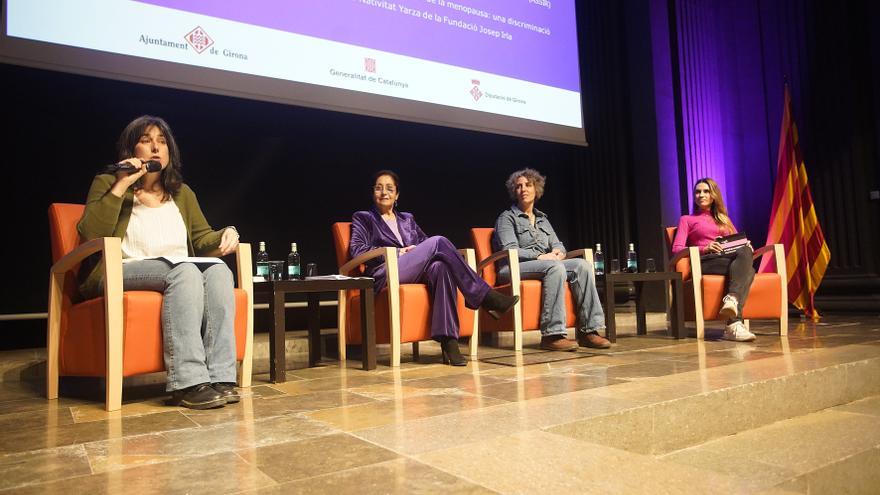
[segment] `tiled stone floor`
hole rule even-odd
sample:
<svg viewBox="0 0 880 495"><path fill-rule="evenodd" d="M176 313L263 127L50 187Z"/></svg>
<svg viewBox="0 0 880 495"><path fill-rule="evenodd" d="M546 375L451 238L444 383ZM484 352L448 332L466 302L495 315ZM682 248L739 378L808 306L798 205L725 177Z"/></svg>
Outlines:
<svg viewBox="0 0 880 495"><path fill-rule="evenodd" d="M163 406L161 385L127 389L122 411L104 413L99 394L93 399L64 398L48 403L34 381L0 383L0 493L123 493L358 493L880 493L880 316L826 316L820 324L793 319L788 337L780 338L770 325L752 324L759 338L754 344L719 341L720 328L709 330L707 341L669 339L659 331L637 337L624 325L617 345L608 351L581 350L576 353L542 352L532 342L522 354L481 346L479 360L460 368L441 365L437 346L422 344L420 362L366 372L353 360L345 367L327 359L320 367L290 370L286 384L271 384L260 374L239 404L204 412Z"/></svg>

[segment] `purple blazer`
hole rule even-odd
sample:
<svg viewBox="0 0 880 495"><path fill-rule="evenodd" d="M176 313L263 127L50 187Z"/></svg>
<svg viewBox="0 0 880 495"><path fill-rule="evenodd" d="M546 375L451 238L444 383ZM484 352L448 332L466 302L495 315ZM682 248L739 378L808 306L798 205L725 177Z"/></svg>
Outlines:
<svg viewBox="0 0 880 495"><path fill-rule="evenodd" d="M411 245L417 245L424 241L427 237L415 221L412 214L404 212L395 212L399 232L403 241L402 245L375 208L368 211L359 211L354 214L352 220L350 246L349 253L352 258L379 247L396 247L400 248ZM368 261L367 266L367 274L371 274L384 262L379 258Z"/></svg>

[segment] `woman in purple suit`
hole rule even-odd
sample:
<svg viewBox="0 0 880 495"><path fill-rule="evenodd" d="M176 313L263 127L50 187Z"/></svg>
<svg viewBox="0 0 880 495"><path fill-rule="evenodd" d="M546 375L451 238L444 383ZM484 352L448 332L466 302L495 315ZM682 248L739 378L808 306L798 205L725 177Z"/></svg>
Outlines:
<svg viewBox="0 0 880 495"><path fill-rule="evenodd" d="M467 363L458 348L459 323L456 305L457 289L463 293L467 307L473 309L482 308L497 318L515 305L519 298L504 295L490 288L464 261L452 243L443 236L427 237L417 224L412 214L397 211L395 207L399 194L399 176L390 170L382 170L375 175L373 190L374 207L369 211L360 211L353 214L350 253L352 258L379 247L398 247L399 278L401 283L426 283L433 299L431 326L432 338L440 343L444 361L456 366L462 366ZM376 279L375 290L380 291L386 284L385 265L379 258L367 263L367 273Z"/></svg>

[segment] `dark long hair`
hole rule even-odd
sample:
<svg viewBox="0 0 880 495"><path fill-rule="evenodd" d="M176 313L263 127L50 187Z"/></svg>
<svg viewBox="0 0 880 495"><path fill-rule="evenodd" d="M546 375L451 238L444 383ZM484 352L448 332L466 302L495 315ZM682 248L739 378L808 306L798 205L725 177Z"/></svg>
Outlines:
<svg viewBox="0 0 880 495"><path fill-rule="evenodd" d="M165 195L166 200L176 195L183 183L182 166L179 149L170 127L162 118L149 115L143 115L130 122L123 130L117 142L117 157L119 161L134 157L135 147L150 127L155 125L164 136L169 152L169 163L160 173L160 179ZM142 183L140 179L134 188L142 188Z"/></svg>

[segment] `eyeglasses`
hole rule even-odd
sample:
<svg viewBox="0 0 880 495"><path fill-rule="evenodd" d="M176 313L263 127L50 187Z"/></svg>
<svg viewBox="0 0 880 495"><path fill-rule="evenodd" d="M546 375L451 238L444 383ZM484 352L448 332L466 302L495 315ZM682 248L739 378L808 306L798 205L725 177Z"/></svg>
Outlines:
<svg viewBox="0 0 880 495"><path fill-rule="evenodd" d="M380 194L384 191L390 194L394 194L396 191L394 187L392 186L385 186L378 185L374 186L373 191Z"/></svg>

